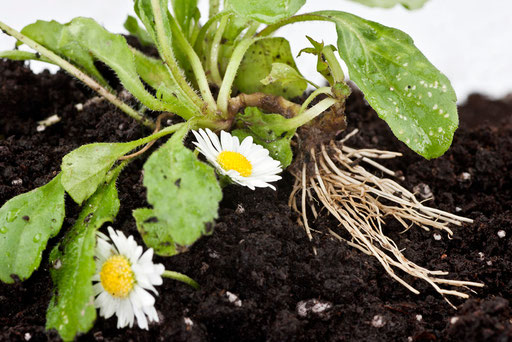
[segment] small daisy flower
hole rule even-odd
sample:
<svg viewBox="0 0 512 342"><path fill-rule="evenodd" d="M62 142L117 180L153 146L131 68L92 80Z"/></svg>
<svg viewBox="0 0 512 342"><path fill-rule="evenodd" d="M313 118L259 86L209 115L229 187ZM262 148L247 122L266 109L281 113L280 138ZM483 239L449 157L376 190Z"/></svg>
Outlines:
<svg viewBox="0 0 512 342"><path fill-rule="evenodd" d="M209 129L204 130L200 129L198 132L192 131L198 141L194 143L198 149L215 167L222 175L226 175L233 181L241 185L246 186L253 190L257 187L269 187L275 190L275 187L268 183L282 179L277 174L282 171L280 163L269 156L269 151L261 146L253 143L253 138L249 135L240 144L238 138L224 131L220 131L220 139Z"/></svg>
<svg viewBox="0 0 512 342"><path fill-rule="evenodd" d="M126 326L132 327L136 317L139 328L148 329L148 320L158 322L158 316L154 305L155 299L147 290L158 294L153 285L162 285L162 275L165 269L162 264L156 264L152 263L153 251L150 247L143 255L143 248L135 242L133 236L126 237L121 231L114 231L113 227L108 227L110 238L103 234L98 232L97 244L95 253L96 257L96 273L93 278L95 296L95 306L100 309L100 316L107 319L115 314L118 318L117 328L122 328Z"/></svg>

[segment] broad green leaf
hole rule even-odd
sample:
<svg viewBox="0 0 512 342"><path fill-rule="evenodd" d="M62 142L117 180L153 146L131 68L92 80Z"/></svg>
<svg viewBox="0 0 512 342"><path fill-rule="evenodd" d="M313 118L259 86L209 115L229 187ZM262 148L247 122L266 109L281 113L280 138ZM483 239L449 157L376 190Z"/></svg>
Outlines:
<svg viewBox="0 0 512 342"><path fill-rule="evenodd" d="M197 6L198 0L171 0L173 10L175 18L179 24L186 38L190 38L194 28L198 23L200 16L199 10Z"/></svg>
<svg viewBox="0 0 512 342"><path fill-rule="evenodd" d="M420 8L429 0L350 0L353 1L358 2L371 7L375 7L390 8L398 4L400 4L404 7L411 10Z"/></svg>
<svg viewBox="0 0 512 342"><path fill-rule="evenodd" d="M290 17L293 15L305 4L306 0L229 0L225 0L225 7L232 10L240 16L258 21L267 24L271 24L283 19Z"/></svg>
<svg viewBox="0 0 512 342"><path fill-rule="evenodd" d="M361 89L370 105L375 109L379 116L387 122L394 134L410 148L427 159L441 156L449 147L452 141L454 132L458 126L458 119L455 93L447 77L434 67L415 46L412 39L402 31L381 25L344 12L325 11L316 13L336 23L338 35L338 48L341 58L346 62L351 79Z"/></svg>
<svg viewBox="0 0 512 342"><path fill-rule="evenodd" d="M140 145L139 141L124 143L97 143L84 145L64 156L61 167L62 171L62 178L61 182L64 188L77 203L80 204L94 193L98 187L105 179L107 173L118 159L136 147Z"/></svg>
<svg viewBox="0 0 512 342"><path fill-rule="evenodd" d="M151 37L146 30L145 30L141 27L139 25L136 18L132 16L128 15L126 20L123 26L130 34L136 37L143 46L149 46L153 44L153 41Z"/></svg>
<svg viewBox="0 0 512 342"><path fill-rule="evenodd" d="M307 88L307 81L303 77L297 70L286 64L282 63L273 63L271 71L265 78L260 81L262 84L267 85L277 82L281 84L284 87L288 86L291 83L305 89Z"/></svg>
<svg viewBox="0 0 512 342"><path fill-rule="evenodd" d="M136 97L139 101L150 109L159 111L166 110L165 106L147 91L139 78L134 61L134 57L124 37L110 33L92 19L86 18L74 18L68 28L76 41L90 52L97 58L113 69L125 88Z"/></svg>
<svg viewBox="0 0 512 342"><path fill-rule="evenodd" d="M94 65L94 59L86 48L79 44L69 32L68 29L69 24L61 24L56 21L45 21L39 20L34 23L22 28L21 33L63 57L69 59L80 67L89 75L93 77L104 86L109 85Z"/></svg>
<svg viewBox="0 0 512 342"><path fill-rule="evenodd" d="M137 72L144 81L158 92L156 97L164 103L167 109L166 110L177 114L187 120L201 112L196 105L184 94L182 90L173 79L171 75L163 64L161 60L144 55L143 53L135 49L131 49L134 55Z"/></svg>
<svg viewBox="0 0 512 342"><path fill-rule="evenodd" d="M176 254L176 246L171 235L171 232L166 221L160 221L156 216L152 209L146 208L140 208L133 211L133 215L136 221L138 230L147 246L153 248L156 254L163 256L171 256Z"/></svg>
<svg viewBox="0 0 512 342"><path fill-rule="evenodd" d="M295 62L291 53L289 42L283 38L264 38L254 43L247 51L242 61L236 78L234 83L240 92L247 93L263 92L267 94L282 96L288 99L291 99L302 95L308 85L303 82L283 84L276 83L265 85L259 82L271 73L273 63L279 63L288 65L292 69L297 69Z"/></svg>
<svg viewBox="0 0 512 342"><path fill-rule="evenodd" d="M182 140L186 131L180 130L164 145L150 156L144 166L144 184L147 189L148 202L153 206L155 216L161 224L166 224L171 239L162 242L176 243L180 245L189 245L196 241L202 234L209 232L214 220L217 216L218 206L222 196L221 190L212 167L198 160L194 153L183 145Z"/></svg>
<svg viewBox="0 0 512 342"><path fill-rule="evenodd" d="M85 204L83 209L74 225L64 238L62 242L53 249L50 255L51 274L54 285L54 292L47 311L46 329L56 329L64 341L72 341L77 333L85 333L92 327L96 316L92 278L96 270L94 255L96 240L95 231L108 221L112 223L119 210L120 204L115 184L119 170L117 172L109 183L102 186L95 193Z"/></svg>
<svg viewBox="0 0 512 342"><path fill-rule="evenodd" d="M245 139L249 135L253 137L255 143L261 145L269 150L270 156L281 163L282 167L285 168L291 164L293 156L292 150L290 144L295 131L284 131L272 128L283 124L286 118L278 114L265 114L256 107L247 107L243 114L238 114L236 118L236 129L231 132L241 140Z"/></svg>
<svg viewBox="0 0 512 342"><path fill-rule="evenodd" d="M60 230L65 215L64 190L61 184L61 176L58 175L46 185L15 197L6 202L0 209L0 280L7 283L13 283L16 277L22 280L27 279L39 267L42 253L46 247L48 239L55 236Z"/></svg>
<svg viewBox="0 0 512 342"><path fill-rule="evenodd" d="M5 51L0 51L0 59L2 58L6 58L12 60L22 61L27 60L35 60L53 64L53 61L52 61L41 55L37 53L35 53L19 50L9 50Z"/></svg>

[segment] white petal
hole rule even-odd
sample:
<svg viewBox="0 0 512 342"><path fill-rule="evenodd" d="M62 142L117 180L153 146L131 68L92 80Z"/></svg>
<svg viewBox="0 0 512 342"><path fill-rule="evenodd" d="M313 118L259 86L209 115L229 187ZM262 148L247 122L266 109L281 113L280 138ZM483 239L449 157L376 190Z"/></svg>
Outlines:
<svg viewBox="0 0 512 342"><path fill-rule="evenodd" d="M228 133L222 130L220 133L221 137L221 141L222 151L233 151L233 145L232 136Z"/></svg>

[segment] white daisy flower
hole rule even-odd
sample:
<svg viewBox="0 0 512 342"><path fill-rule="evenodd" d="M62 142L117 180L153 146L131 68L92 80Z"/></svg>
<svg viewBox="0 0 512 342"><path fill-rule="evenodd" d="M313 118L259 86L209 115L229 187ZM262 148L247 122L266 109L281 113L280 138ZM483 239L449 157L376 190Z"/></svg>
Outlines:
<svg viewBox="0 0 512 342"><path fill-rule="evenodd" d="M95 253L96 259L96 273L92 280L98 282L94 284L95 300L95 306L100 309L100 316L107 319L116 314L118 318L117 328L122 328L126 326L132 327L136 317L139 328L148 329L148 320L158 322L158 316L154 305L155 299L147 290L158 294L153 285L162 285L162 275L165 269L162 264L156 264L152 263L153 251L150 247L143 255L143 248L135 242L133 236L126 237L121 231L114 231L113 227L108 227L110 238L103 234L98 232L97 244Z"/></svg>
<svg viewBox="0 0 512 342"><path fill-rule="evenodd" d="M194 143L198 149L217 170L223 175L227 176L236 183L248 187L253 190L257 187L269 187L275 190L275 187L268 183L282 179L277 174L282 171L280 163L269 156L269 151L261 146L254 143L251 136L246 137L240 144L238 138L225 131L220 131L220 139L209 129L204 130L201 128L198 132L192 131L198 141Z"/></svg>

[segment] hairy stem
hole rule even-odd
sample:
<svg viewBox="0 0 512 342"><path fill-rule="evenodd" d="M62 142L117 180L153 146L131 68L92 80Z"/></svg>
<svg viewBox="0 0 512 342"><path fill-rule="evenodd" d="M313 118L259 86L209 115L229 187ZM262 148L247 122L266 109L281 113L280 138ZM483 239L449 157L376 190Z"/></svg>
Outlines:
<svg viewBox="0 0 512 342"><path fill-rule="evenodd" d="M155 26L157 38L163 59L177 83L183 89L185 93L199 108L203 107L204 103L202 100L186 80L175 59L172 51L169 39L166 34L163 21L161 9L159 4L159 0L151 0L152 8L155 20Z"/></svg>
<svg viewBox="0 0 512 342"><path fill-rule="evenodd" d="M168 278L180 281L189 285L195 289L198 290L200 287L198 283L196 281L189 277L181 273L173 271L165 270L163 274L162 273L162 277Z"/></svg>
<svg viewBox="0 0 512 342"><path fill-rule="evenodd" d="M220 5L220 1L218 0L209 0L209 18L211 18L216 15L219 11Z"/></svg>
<svg viewBox="0 0 512 342"><path fill-rule="evenodd" d="M301 113L305 111L308 106L318 95L323 94L332 95L331 87L322 87L317 89L313 92L310 95L303 103L300 109L299 113Z"/></svg>
<svg viewBox="0 0 512 342"><path fill-rule="evenodd" d="M335 83L340 83L344 82L345 77L342 69L331 47L324 47L323 51L322 52L328 64Z"/></svg>
<svg viewBox="0 0 512 342"><path fill-rule="evenodd" d="M200 90L202 96L205 102L207 103L211 110L215 111L217 106L210 89L206 76L204 69L198 56L192 47L189 43L184 36L173 16L169 17L173 35L179 45L183 50L187 56L193 71Z"/></svg>
<svg viewBox="0 0 512 342"><path fill-rule="evenodd" d="M206 36L209 30L212 26L212 25L218 21L223 17L230 14L229 12L223 11L210 18L204 25L200 30L196 38L193 43L192 43L196 51L201 48L200 47L202 43L203 45Z"/></svg>
<svg viewBox="0 0 512 342"><path fill-rule="evenodd" d="M210 67L212 80L219 86L223 82L219 71L218 60L222 37L228 21L229 16L224 16L221 20L218 27L213 40L210 55Z"/></svg>
<svg viewBox="0 0 512 342"><path fill-rule="evenodd" d="M336 100L331 97L324 99L311 108L307 110L301 114L295 117L288 119L284 125L281 125L277 128L287 131L298 128L299 127L314 119L316 117L335 104L336 104Z"/></svg>
<svg viewBox="0 0 512 342"><path fill-rule="evenodd" d="M276 23L269 25L255 36L261 37L265 37L270 35L280 28L284 26L292 23L308 21L330 21L327 17L313 13L305 14L294 16L284 19Z"/></svg>
<svg viewBox="0 0 512 342"><path fill-rule="evenodd" d="M247 50L258 38L250 38L252 39L243 40L238 44L233 53L227 67L221 87L219 93L217 101L218 107L221 111L225 118L228 114L228 104L231 93L231 89L239 67L242 60Z"/></svg>
<svg viewBox="0 0 512 342"><path fill-rule="evenodd" d="M67 61L48 49L0 21L0 28L7 34L22 42L36 51L75 77L83 82L88 86L132 118L144 125L150 128L154 128L155 124L150 119L145 117L123 102L112 93L102 86L92 78Z"/></svg>

